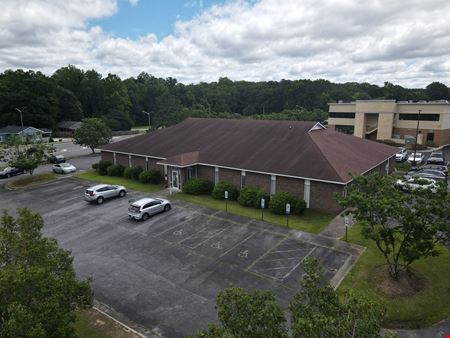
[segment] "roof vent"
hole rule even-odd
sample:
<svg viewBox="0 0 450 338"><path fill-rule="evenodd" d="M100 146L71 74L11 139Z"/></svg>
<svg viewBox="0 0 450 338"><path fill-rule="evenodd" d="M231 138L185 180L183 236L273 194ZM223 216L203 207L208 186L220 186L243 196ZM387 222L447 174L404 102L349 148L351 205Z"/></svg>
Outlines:
<svg viewBox="0 0 450 338"><path fill-rule="evenodd" d="M319 122L317 122L308 132L308 133L315 130L322 130L327 128Z"/></svg>

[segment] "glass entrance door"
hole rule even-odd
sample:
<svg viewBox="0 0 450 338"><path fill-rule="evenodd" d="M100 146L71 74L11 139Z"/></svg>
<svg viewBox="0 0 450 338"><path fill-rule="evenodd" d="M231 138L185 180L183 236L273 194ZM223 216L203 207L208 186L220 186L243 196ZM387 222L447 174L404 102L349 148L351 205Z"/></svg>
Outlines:
<svg viewBox="0 0 450 338"><path fill-rule="evenodd" d="M180 189L179 173L177 169L176 169L172 171L172 186L173 188Z"/></svg>

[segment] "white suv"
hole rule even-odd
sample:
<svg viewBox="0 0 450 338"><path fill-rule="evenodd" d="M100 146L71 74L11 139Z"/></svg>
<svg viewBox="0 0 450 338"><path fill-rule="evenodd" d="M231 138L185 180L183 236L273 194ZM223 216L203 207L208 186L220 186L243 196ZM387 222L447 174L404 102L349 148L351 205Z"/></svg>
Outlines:
<svg viewBox="0 0 450 338"><path fill-rule="evenodd" d="M125 186L100 184L89 188L85 191L85 200L89 202L95 202L98 204L102 204L105 199L116 197L124 197L127 192Z"/></svg>
<svg viewBox="0 0 450 338"><path fill-rule="evenodd" d="M131 204L128 209L128 215L130 219L142 220L146 220L152 215L161 212L166 211L170 211L171 207L170 201L163 199L143 198L136 201Z"/></svg>

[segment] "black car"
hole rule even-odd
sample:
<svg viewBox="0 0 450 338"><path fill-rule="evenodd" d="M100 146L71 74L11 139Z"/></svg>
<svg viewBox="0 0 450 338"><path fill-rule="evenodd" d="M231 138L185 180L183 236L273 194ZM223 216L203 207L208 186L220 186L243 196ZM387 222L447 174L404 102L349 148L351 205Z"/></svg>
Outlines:
<svg viewBox="0 0 450 338"><path fill-rule="evenodd" d="M0 178L7 178L18 175L24 174L24 171L13 167L7 167L0 171Z"/></svg>
<svg viewBox="0 0 450 338"><path fill-rule="evenodd" d="M435 151L433 152L432 152L427 160L427 164L431 164L444 165L445 161L443 152L441 151Z"/></svg>
<svg viewBox="0 0 450 338"><path fill-rule="evenodd" d="M430 170L440 171L444 173L444 174L448 176L448 167L444 165L431 164L428 164L417 167L411 168L411 171Z"/></svg>
<svg viewBox="0 0 450 338"><path fill-rule="evenodd" d="M65 157L62 155L51 155L49 158L49 162L52 163L65 163L66 161Z"/></svg>

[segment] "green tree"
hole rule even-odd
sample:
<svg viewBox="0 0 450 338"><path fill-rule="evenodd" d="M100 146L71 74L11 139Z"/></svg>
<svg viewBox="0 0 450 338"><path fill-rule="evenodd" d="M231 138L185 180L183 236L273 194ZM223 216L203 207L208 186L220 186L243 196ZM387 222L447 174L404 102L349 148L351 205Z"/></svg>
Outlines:
<svg viewBox="0 0 450 338"><path fill-rule="evenodd" d="M352 293L347 293L339 298L336 292L324 278L317 260L313 259L306 259L304 265L305 275L301 283L301 291L295 295L289 307L292 314L292 337L297 338L320 338L324 337L329 338L339 337L343 338L358 337L380 337L380 324L384 314L383 308L378 304L362 296Z"/></svg>
<svg viewBox="0 0 450 338"><path fill-rule="evenodd" d="M269 291L257 290L257 289L247 292L241 288L231 286L220 292L217 298L217 306L219 320L223 328L213 325L211 325L206 332L201 332L197 337L212 337L213 333L220 334L218 337L252 338L283 337L287 337L284 313L282 308L278 303L273 293Z"/></svg>
<svg viewBox="0 0 450 338"><path fill-rule="evenodd" d="M9 166L28 172L29 172L31 176L36 168L47 160L50 154L54 153L54 148L52 144L39 141L30 140L19 136L10 136L5 143L0 144L0 158L8 163Z"/></svg>
<svg viewBox="0 0 450 338"><path fill-rule="evenodd" d="M0 224L0 293L0 336L7 338L32 338L45 337L50 338L69 337L76 337L73 326L75 319L74 310L78 307L88 307L92 305L92 294L89 281L78 281L73 266L73 260L68 251L59 248L55 240L41 236L41 231L44 225L42 216L27 209L18 209L16 219L4 212Z"/></svg>
<svg viewBox="0 0 450 338"><path fill-rule="evenodd" d="M101 145L109 143L111 141L112 135L111 129L99 118L86 118L82 120L82 124L79 129L76 130L74 134L74 143L89 147L93 154L95 148Z"/></svg>
<svg viewBox="0 0 450 338"><path fill-rule="evenodd" d="M439 82L431 82L426 88L426 92L428 96L431 100L439 100L444 99L444 100L449 98L449 91L448 87L444 84Z"/></svg>
<svg viewBox="0 0 450 338"><path fill-rule="evenodd" d="M338 202L345 207L351 207L355 220L362 226L362 235L366 238L373 240L379 250L383 255L388 265L390 275L394 278L398 278L401 272L408 269L412 263L420 258L440 255L436 243L449 243L450 225L450 200L446 184L440 184L436 190L428 189L407 189L406 193L397 186L396 179L390 176L381 176L377 174L354 177L346 196L337 196Z"/></svg>

